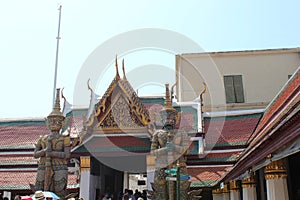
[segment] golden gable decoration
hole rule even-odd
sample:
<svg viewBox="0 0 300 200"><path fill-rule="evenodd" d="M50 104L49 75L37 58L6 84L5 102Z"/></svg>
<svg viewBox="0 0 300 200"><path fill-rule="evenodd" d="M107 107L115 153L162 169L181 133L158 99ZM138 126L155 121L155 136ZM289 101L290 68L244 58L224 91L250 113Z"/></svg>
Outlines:
<svg viewBox="0 0 300 200"><path fill-rule="evenodd" d="M136 93L128 81L125 75L124 66L124 60L122 64L123 74L123 79L119 76L117 60L116 58L116 75L110 85L101 99L97 105L95 109L96 112L90 117L94 119L88 119L93 123L88 123L85 125L94 127L94 133L99 133L103 132L108 133L133 132L138 132L142 130L146 130L150 122L150 117L148 111L144 106L140 100Z"/></svg>

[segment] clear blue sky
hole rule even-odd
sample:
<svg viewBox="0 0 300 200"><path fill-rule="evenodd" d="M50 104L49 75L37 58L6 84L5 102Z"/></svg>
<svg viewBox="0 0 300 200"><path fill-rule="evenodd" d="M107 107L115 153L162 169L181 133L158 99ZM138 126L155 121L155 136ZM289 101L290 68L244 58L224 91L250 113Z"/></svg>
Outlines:
<svg viewBox="0 0 300 200"><path fill-rule="evenodd" d="M57 87L64 87L68 100L72 102L76 79L83 64L93 51L107 41L116 36L129 31L146 28L163 29L173 31L183 35L194 41L206 51L223 51L300 47L300 37L299 15L300 1L296 0L292 1L268 0L264 1L254 0L249 1L233 0L208 0L204 1L198 0L129 0L125 1L107 0L64 0L60 1L50 0L10 0L1 2L0 21L1 26L0 37L1 45L0 49L1 53L0 65L1 69L0 78L1 89L0 118L45 117L51 112L54 68L55 64L56 41L58 21L58 5L62 4L61 36L60 45ZM104 77L108 80L95 87L96 92L103 93L101 88L105 90L109 83L113 78L114 74L109 74ZM174 63L175 56L166 56L162 54L161 63ZM140 56L126 55L124 60L129 63L134 59L141 60ZM137 65L148 65L151 59L147 58L142 62ZM152 52L154 57L159 57L159 52ZM116 53L120 51L116 47Z"/></svg>

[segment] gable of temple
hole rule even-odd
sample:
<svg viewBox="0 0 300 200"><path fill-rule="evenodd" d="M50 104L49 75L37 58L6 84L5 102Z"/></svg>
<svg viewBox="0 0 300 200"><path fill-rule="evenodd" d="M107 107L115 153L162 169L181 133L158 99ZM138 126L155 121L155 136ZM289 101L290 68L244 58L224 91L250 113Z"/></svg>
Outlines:
<svg viewBox="0 0 300 200"><path fill-rule="evenodd" d="M87 127L94 126L93 133L111 133L134 132L139 132L142 130L146 130L150 122L150 118L148 110L144 106L134 90L130 84L127 80L125 74L122 80L120 77L117 69L117 74L113 80L103 96L96 106L94 114L90 117Z"/></svg>

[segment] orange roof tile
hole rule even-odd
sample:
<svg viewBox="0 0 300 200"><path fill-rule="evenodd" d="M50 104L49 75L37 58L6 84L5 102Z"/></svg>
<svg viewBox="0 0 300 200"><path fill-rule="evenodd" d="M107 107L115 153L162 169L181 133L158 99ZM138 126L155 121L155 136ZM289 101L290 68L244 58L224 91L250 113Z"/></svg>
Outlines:
<svg viewBox="0 0 300 200"><path fill-rule="evenodd" d="M32 124L30 125L16 125L12 126L8 125L4 126L0 126L0 138L1 136L0 145L0 149L34 149L34 145L37 141L40 136L49 134L49 130L47 129L45 125L36 124Z"/></svg>
<svg viewBox="0 0 300 200"><path fill-rule="evenodd" d="M33 184L35 183L36 175L37 172L35 170L29 171L30 170L23 171L25 170L15 171L6 171L2 170L4 171L0 171L0 178L1 176L0 183L0 190L30 190L30 188L29 183ZM71 187L78 184L76 175L72 174L68 174L68 187Z"/></svg>
<svg viewBox="0 0 300 200"><path fill-rule="evenodd" d="M223 175L233 167L229 166L216 166L206 167L203 166L199 167L187 167L188 173L191 177L189 181L191 182L191 187L206 187L213 186L219 179L223 177Z"/></svg>

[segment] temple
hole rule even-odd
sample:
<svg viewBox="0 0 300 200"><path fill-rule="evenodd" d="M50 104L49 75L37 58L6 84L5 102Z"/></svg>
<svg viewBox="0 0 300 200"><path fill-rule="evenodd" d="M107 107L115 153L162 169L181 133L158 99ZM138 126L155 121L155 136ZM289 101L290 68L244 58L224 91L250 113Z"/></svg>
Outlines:
<svg viewBox="0 0 300 200"><path fill-rule="evenodd" d="M204 54L186 54L176 55L176 90L172 89L170 95L172 109L179 113L174 129L177 133L186 135L188 139L187 152L183 155L187 172L182 179L167 173L167 183L189 181L189 199L195 199L200 196L204 199L230 199L234 200L247 199L297 199L300 184L298 180L299 154L299 137L300 131L299 114L300 90L299 49L291 49L262 50L238 52L216 52ZM69 121L62 133L71 137L71 158L68 164L69 171L67 189L68 193L76 193L85 200L99 199L102 194L109 193L116 197L127 188L132 189L147 190L150 197L155 178L156 158L151 152L151 146L154 133L164 127L160 113L164 108L168 92L160 95L139 96L133 88L126 76L123 63L123 76L121 77L116 63L116 73L103 95L96 100L96 104L92 104L85 108L73 108L64 114ZM0 120L0 178L0 191L4 192L12 197L17 194L32 194L30 185L34 184L37 171L37 160L33 156L34 146L40 137L48 134L44 119L32 119ZM193 70L206 71L207 61L212 58L217 66L222 87L219 88L206 79L204 74L197 75ZM254 68L240 67L241 62ZM270 81L266 80L269 73L274 74ZM91 92L91 98L95 97L93 89L89 88ZM174 195L170 199L178 198L175 190ZM276 83L272 78L276 78Z"/></svg>

